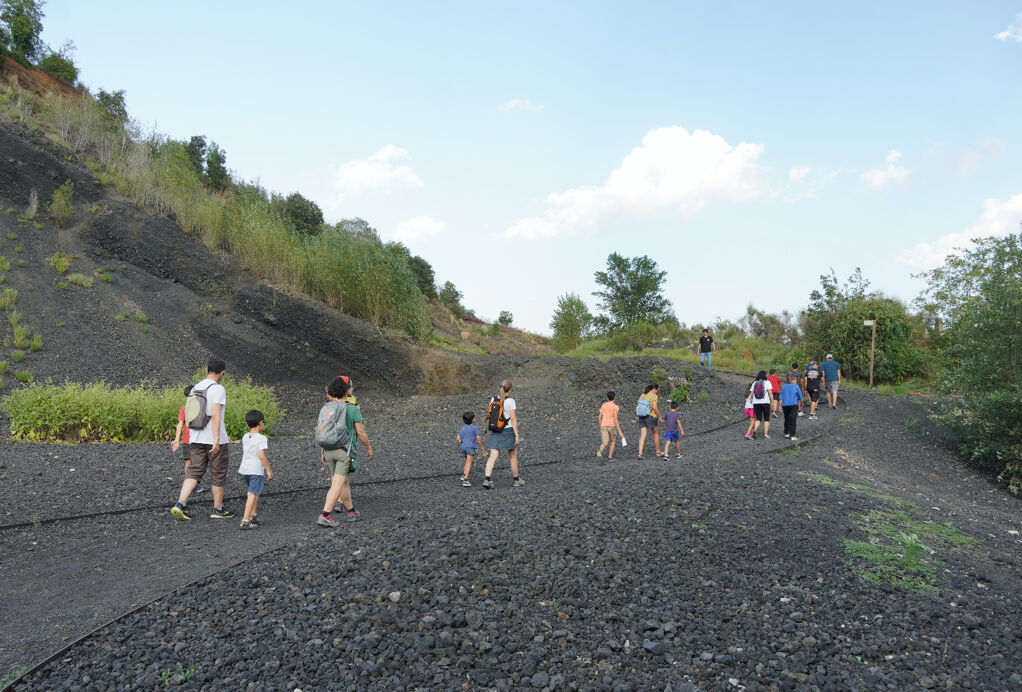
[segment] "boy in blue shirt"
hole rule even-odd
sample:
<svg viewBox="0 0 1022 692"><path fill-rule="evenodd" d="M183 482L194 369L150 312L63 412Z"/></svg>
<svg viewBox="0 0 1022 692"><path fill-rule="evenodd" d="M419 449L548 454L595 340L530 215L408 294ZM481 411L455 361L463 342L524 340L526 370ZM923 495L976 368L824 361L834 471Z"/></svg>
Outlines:
<svg viewBox="0 0 1022 692"><path fill-rule="evenodd" d="M463 474L461 478L463 487L471 487L469 476L472 463L476 454L480 451L487 454L482 442L479 428L474 424L475 414L470 411L463 414L463 425L458 434L458 438L462 454L465 459Z"/></svg>
<svg viewBox="0 0 1022 692"><path fill-rule="evenodd" d="M796 436L796 427L798 410L802 397L802 391L801 386L797 383L798 375L789 373L788 378L788 383L783 386L781 390L780 397L781 404L784 415L784 436L794 441L799 440Z"/></svg>

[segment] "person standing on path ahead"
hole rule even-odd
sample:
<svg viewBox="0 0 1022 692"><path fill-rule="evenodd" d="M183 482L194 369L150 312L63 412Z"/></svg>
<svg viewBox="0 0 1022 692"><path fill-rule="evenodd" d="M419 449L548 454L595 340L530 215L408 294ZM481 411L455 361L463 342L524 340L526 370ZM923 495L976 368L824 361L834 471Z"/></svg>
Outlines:
<svg viewBox="0 0 1022 692"><path fill-rule="evenodd" d="M492 398L488 409L487 424L490 433L489 438L490 454L486 464L483 488L489 490L493 489L492 474L500 450L507 450L513 479L512 487L522 487L526 483L519 478L517 455L517 446L521 443L517 418L517 408L515 400L509 396L512 390L512 383L505 379L501 384L497 396Z"/></svg>
<svg viewBox="0 0 1022 692"><path fill-rule="evenodd" d="M833 409L837 409L837 402L838 392L841 376L841 367L839 363L835 361L833 355L828 353L821 367L823 375L823 384L827 399L828 407Z"/></svg>
<svg viewBox="0 0 1022 692"><path fill-rule="evenodd" d="M707 367L708 370L712 371L712 354L716 349L714 340L708 333L708 329L702 329L702 335L699 339L698 354L699 352L700 365Z"/></svg>
<svg viewBox="0 0 1022 692"><path fill-rule="evenodd" d="M196 415L187 421L190 428L190 457L187 475L182 485L179 499L171 509L173 518L184 521L191 518L187 509L187 501L209 466L214 507L210 517L215 519L230 518L235 515L223 506L224 492L229 462L228 437L225 425L226 390L219 383L225 371L225 362L216 358L212 358L208 361L206 378L192 388L189 404L196 409ZM202 421L206 423L200 428L195 427Z"/></svg>

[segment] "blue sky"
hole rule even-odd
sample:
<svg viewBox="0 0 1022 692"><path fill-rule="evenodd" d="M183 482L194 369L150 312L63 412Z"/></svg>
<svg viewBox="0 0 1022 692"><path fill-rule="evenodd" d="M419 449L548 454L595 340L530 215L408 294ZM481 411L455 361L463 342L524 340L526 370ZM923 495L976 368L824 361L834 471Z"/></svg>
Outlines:
<svg viewBox="0 0 1022 692"><path fill-rule="evenodd" d="M667 294L685 324L739 316L750 302L767 311L799 310L829 267L842 279L860 266L873 287L910 302L923 283L912 277L973 236L1016 232L1022 217L1022 175L1019 171L1022 56L1022 2L782 3L475 3L192 2L158 3L52 0L45 5L44 39L55 47L72 38L82 81L91 88L124 89L132 117L176 139L202 134L222 145L235 175L285 194L296 190L319 203L330 220L360 215L389 239L400 239L434 265L439 283L450 279L464 292L466 305L488 319L509 309L520 326L545 333L558 296L574 290L595 308L593 275L612 253L652 256L668 273Z"/></svg>

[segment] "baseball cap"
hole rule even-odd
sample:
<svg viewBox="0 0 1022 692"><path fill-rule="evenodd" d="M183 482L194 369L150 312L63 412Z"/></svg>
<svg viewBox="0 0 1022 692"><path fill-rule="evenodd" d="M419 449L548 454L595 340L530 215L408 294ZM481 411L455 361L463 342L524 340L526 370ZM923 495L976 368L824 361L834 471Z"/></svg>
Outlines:
<svg viewBox="0 0 1022 692"><path fill-rule="evenodd" d="M833 359L833 355L828 353L826 356L826 359Z"/></svg>

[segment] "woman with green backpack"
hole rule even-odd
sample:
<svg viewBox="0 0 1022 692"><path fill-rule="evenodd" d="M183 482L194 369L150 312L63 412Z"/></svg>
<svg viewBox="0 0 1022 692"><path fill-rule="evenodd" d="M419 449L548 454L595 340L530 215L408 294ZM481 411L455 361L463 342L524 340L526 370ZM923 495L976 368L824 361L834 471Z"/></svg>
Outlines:
<svg viewBox="0 0 1022 692"><path fill-rule="evenodd" d="M660 457L658 426L661 415L657 405L659 388L658 384L654 383L647 386L637 402L636 413L640 427L640 432L636 458L641 459L648 430L651 429L656 456Z"/></svg>

